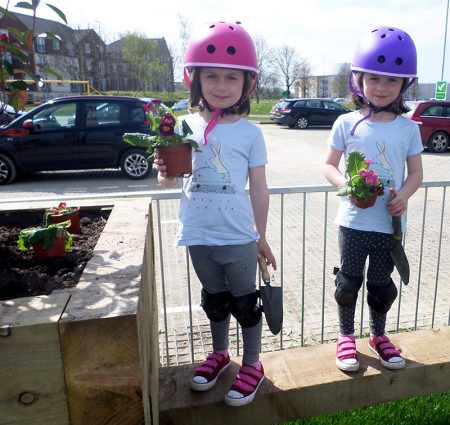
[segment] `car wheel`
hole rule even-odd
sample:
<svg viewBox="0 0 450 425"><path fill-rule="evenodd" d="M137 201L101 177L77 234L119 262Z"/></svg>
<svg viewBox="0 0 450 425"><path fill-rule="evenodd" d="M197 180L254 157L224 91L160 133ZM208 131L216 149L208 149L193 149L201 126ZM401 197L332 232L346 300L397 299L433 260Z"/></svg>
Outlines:
<svg viewBox="0 0 450 425"><path fill-rule="evenodd" d="M298 118L297 121L296 126L297 124L297 128L301 129L305 129L309 126L309 122L308 118L302 116Z"/></svg>
<svg viewBox="0 0 450 425"><path fill-rule="evenodd" d="M12 160L8 157L4 155L0 154L0 185L5 184L11 183L16 177L17 173L16 167Z"/></svg>
<svg viewBox="0 0 450 425"><path fill-rule="evenodd" d="M152 167L148 160L146 155L143 151L136 149L131 149L122 155L120 162L121 171L127 178L134 179L142 179L146 177L150 174Z"/></svg>
<svg viewBox="0 0 450 425"><path fill-rule="evenodd" d="M449 137L446 133L442 132L435 132L429 139L427 145L428 150L431 152L436 153L441 153L446 152L449 146Z"/></svg>

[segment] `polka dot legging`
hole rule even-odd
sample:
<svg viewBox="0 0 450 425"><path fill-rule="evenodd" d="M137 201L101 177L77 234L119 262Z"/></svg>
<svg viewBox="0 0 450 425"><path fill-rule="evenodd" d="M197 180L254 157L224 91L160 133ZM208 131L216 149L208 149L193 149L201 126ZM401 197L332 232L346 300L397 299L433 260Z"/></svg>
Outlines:
<svg viewBox="0 0 450 425"><path fill-rule="evenodd" d="M375 286L387 286L390 282L390 276L393 271L394 267L390 254L393 244L392 234L356 230L340 226L338 236L341 261L341 271L345 274L351 277L361 277L364 273L364 269L367 257L369 258L369 264L367 272L367 282ZM338 308L340 331L341 335L349 335L354 333L354 320L356 303L351 306L342 306L338 304ZM386 313L381 313L374 310L369 306L370 331L372 335L381 335L385 334ZM370 286L366 289L370 292Z"/></svg>

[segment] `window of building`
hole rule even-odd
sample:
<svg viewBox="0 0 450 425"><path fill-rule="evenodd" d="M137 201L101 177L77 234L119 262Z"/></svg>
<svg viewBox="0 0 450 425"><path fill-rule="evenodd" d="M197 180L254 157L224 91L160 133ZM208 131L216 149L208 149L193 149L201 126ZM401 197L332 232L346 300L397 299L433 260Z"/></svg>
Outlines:
<svg viewBox="0 0 450 425"><path fill-rule="evenodd" d="M53 39L53 49L56 51L60 50L60 41L57 39Z"/></svg>
<svg viewBox="0 0 450 425"><path fill-rule="evenodd" d="M84 43L84 50L86 54L90 54L91 52L90 44L88 43Z"/></svg>
<svg viewBox="0 0 450 425"><path fill-rule="evenodd" d="M75 56L75 51L74 44L71 42L67 42L66 47L68 56Z"/></svg>
<svg viewBox="0 0 450 425"><path fill-rule="evenodd" d="M40 53L46 53L45 42L45 38L43 37L37 37L37 52Z"/></svg>
<svg viewBox="0 0 450 425"><path fill-rule="evenodd" d="M90 71L91 71L93 67L92 64L92 60L90 59L86 59L86 69Z"/></svg>

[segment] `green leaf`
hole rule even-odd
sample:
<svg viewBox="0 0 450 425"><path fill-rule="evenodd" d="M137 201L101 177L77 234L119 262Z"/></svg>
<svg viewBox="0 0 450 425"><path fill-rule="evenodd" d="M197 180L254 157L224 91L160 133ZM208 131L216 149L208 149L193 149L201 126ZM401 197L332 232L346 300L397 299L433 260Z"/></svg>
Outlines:
<svg viewBox="0 0 450 425"><path fill-rule="evenodd" d="M362 170L367 168L368 166L364 161L365 157L362 153L354 151L350 152L347 158L346 166L346 170L350 178L356 175Z"/></svg>
<svg viewBox="0 0 450 425"><path fill-rule="evenodd" d="M38 65L40 70L40 71L44 71L44 73L48 73L55 76L57 80L58 79L63 79L62 76L47 65L45 64L41 64L43 65Z"/></svg>
<svg viewBox="0 0 450 425"><path fill-rule="evenodd" d="M154 147L156 146L156 137L141 133L125 133L123 136L123 140L128 143L134 146L145 148Z"/></svg>
<svg viewBox="0 0 450 425"><path fill-rule="evenodd" d="M351 194L352 189L348 183L345 184L337 187L337 195L340 196L347 196Z"/></svg>
<svg viewBox="0 0 450 425"><path fill-rule="evenodd" d="M14 74L14 70L13 66L9 61L5 60L4 60L3 64L8 74L8 75L13 76Z"/></svg>
<svg viewBox="0 0 450 425"><path fill-rule="evenodd" d="M61 10L54 6L50 4L46 3L45 3L48 7L52 9L67 25L67 20L65 15Z"/></svg>
<svg viewBox="0 0 450 425"><path fill-rule="evenodd" d="M16 4L15 7L22 8L30 10L34 10L35 9L32 4L31 4L27 2L20 2Z"/></svg>
<svg viewBox="0 0 450 425"><path fill-rule="evenodd" d="M27 90L27 83L26 83L22 80L16 80L11 83L11 87L12 87L18 90Z"/></svg>

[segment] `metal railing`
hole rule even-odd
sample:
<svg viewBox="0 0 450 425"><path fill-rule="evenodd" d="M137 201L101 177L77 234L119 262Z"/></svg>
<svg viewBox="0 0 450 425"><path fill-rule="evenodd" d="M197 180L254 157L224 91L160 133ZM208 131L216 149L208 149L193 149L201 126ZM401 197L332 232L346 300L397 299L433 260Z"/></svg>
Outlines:
<svg viewBox="0 0 450 425"><path fill-rule="evenodd" d="M333 266L338 265L337 227L333 222L338 203L333 186L274 187L269 189L271 199L267 232L267 238L277 259L278 270L271 272L274 284L283 286L284 297L284 322L282 332L274 338L264 325L262 351L270 351L327 342L335 338L338 331L337 309L334 299L334 285ZM406 287L395 272L393 276L399 287L399 296L388 315L387 332L450 325L450 269L448 261L443 260L450 247L450 230L444 225L448 220L449 200L446 194L450 181L426 181L408 203L408 231L403 241L411 266L411 282ZM155 233L156 275L159 296L161 364L167 365L199 361L211 350L209 326L206 316L199 306L200 284L192 270L187 249L174 246L180 191L152 192ZM366 335L368 328L368 314L363 286L358 305L355 325L360 337ZM232 355L241 355L242 345L238 323L232 326L230 342Z"/></svg>

